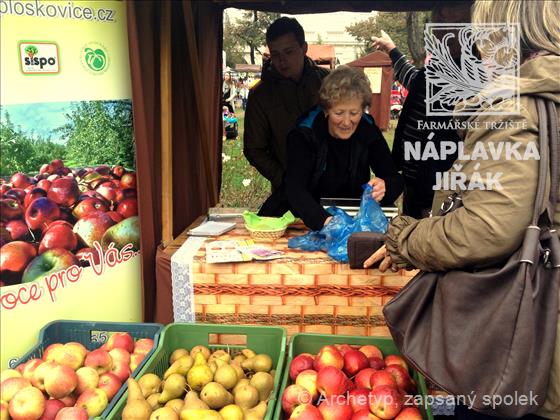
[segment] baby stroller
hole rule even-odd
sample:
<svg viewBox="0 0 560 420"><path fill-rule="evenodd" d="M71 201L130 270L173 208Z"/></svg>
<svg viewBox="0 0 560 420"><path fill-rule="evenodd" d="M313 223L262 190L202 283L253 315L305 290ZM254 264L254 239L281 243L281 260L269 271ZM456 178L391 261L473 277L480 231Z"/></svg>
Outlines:
<svg viewBox="0 0 560 420"><path fill-rule="evenodd" d="M227 111L226 107L224 105L223 119L224 133L226 139L236 139L238 136L238 120L233 113Z"/></svg>
<svg viewBox="0 0 560 420"><path fill-rule="evenodd" d="M398 119L400 115L402 108L402 97L400 92L396 90L392 90L391 92L390 101L390 118L393 119Z"/></svg>

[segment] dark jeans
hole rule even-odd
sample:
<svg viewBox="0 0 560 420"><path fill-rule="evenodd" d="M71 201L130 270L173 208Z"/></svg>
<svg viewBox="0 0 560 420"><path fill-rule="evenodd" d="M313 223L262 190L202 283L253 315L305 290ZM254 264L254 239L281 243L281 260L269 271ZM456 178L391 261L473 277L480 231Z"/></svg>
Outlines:
<svg viewBox="0 0 560 420"><path fill-rule="evenodd" d="M464 405L457 405L455 408L455 420L495 420L500 418L483 414L482 414L468 408ZM540 416L529 414L518 419L525 420L546 420Z"/></svg>

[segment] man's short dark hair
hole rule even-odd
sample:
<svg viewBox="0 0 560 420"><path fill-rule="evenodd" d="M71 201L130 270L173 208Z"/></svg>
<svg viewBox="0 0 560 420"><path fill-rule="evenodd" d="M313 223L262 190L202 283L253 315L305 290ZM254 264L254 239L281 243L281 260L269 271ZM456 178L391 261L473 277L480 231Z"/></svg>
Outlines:
<svg viewBox="0 0 560 420"><path fill-rule="evenodd" d="M302 46L305 42L305 36L303 28L295 18L284 17L280 17L271 24L268 28L266 34L266 42L268 43L282 36L290 33L294 34L295 37L299 45Z"/></svg>

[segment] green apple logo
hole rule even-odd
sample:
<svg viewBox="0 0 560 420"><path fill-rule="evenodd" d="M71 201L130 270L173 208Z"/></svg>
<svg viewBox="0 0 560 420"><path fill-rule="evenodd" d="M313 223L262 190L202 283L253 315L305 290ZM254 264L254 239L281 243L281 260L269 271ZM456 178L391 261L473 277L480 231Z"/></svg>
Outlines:
<svg viewBox="0 0 560 420"><path fill-rule="evenodd" d="M105 52L99 48L95 49L89 48L85 48L85 62L89 68L93 71L98 72L103 71L107 64L107 57Z"/></svg>

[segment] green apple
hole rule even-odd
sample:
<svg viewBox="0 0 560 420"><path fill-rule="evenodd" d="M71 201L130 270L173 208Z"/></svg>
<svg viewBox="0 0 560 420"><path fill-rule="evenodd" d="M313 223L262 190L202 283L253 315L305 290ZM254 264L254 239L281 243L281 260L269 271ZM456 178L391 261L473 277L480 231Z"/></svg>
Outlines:
<svg viewBox="0 0 560 420"><path fill-rule="evenodd" d="M140 228L138 215L123 220L107 229L102 238L101 243L103 249L105 250L109 247L110 243L114 243L115 248L120 250L129 243L133 245L133 250L137 252L140 248Z"/></svg>
<svg viewBox="0 0 560 420"><path fill-rule="evenodd" d="M70 251L60 248L54 248L46 251L33 259L26 268L23 274L22 282L27 283L50 275L65 269L73 265L78 265L78 260Z"/></svg>

